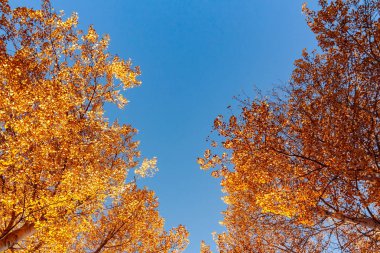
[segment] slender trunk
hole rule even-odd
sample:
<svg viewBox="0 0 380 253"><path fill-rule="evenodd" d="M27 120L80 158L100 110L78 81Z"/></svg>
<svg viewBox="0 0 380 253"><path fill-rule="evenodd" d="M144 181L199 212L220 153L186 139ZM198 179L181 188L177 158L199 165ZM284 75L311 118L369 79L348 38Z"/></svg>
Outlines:
<svg viewBox="0 0 380 253"><path fill-rule="evenodd" d="M32 223L26 222L23 226L13 231L0 240L0 252L2 252L10 248L19 242L31 235L35 232L34 224Z"/></svg>

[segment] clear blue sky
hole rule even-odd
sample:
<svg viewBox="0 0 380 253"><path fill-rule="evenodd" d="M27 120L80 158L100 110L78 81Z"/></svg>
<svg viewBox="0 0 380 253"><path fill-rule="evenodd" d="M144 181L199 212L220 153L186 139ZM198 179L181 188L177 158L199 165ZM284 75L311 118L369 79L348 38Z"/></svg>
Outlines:
<svg viewBox="0 0 380 253"><path fill-rule="evenodd" d="M213 120L217 115L228 113L227 106L234 103L232 97L243 93L252 94L254 86L268 92L272 87L286 83L289 79L294 60L300 56L303 48L313 49L315 45L314 37L308 28L301 12L302 0L285 1L281 0L258 1L252 0L93 0L84 1L65 0L52 2L56 10L64 10L68 14L74 11L79 13L80 28L85 29L92 23L99 34L110 34L111 40L110 52L125 58L131 58L134 64L141 66L142 74L140 78L143 83L142 87L126 90L126 98L131 101L123 111L109 110L107 115L111 118L117 117L122 123L130 123L140 131L136 138L141 141L140 149L145 157L157 157L160 170L156 176L141 182L156 192L159 198L161 215L165 218L167 228L183 224L189 229L191 242L186 252L199 252L200 240L204 240L214 248L210 232L224 230L218 223L222 218L220 213L225 207L220 198L222 196L218 180L211 177L209 172L201 171L195 160L208 146L205 140L210 133ZM315 5L315 1L309 1L309 5Z"/></svg>

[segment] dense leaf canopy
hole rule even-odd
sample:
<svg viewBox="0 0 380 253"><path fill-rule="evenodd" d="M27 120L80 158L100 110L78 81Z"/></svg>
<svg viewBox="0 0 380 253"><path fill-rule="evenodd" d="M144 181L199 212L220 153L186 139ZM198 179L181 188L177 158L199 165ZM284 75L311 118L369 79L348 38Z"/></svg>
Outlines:
<svg viewBox="0 0 380 253"><path fill-rule="evenodd" d="M336 250L343 252L380 252L380 134L380 1L341 0L327 1L320 0L320 11L313 11L303 6L309 27L316 35L320 49L310 53L304 50L302 58L296 61L290 84L285 90L270 98L244 99L241 113L226 120L221 116L216 119L214 125L222 140L217 139L224 153L219 155L219 147L213 152L206 150L205 157L198 160L204 169L215 168L212 174L222 179L221 184L226 195L224 199L228 206L224 214L224 223L228 232L215 236L220 252L330 252Z"/></svg>
<svg viewBox="0 0 380 253"><path fill-rule="evenodd" d="M110 55L107 50L109 38L99 36L91 26L86 33L78 30L76 13L64 20L63 13L55 13L48 0L43 1L42 8L37 10L24 7L11 8L7 0L0 0L0 7L0 251L8 249L28 252L178 252L183 250L187 243L187 232L183 226L165 232L164 222L157 212L157 200L152 191L137 188L134 180L127 183L128 170L135 169L138 177L148 175L155 166L155 160L146 160L138 167L138 143L132 139L136 131L132 126L109 122L104 115L104 103L113 103L122 108L127 102L120 91L141 84L137 79L140 70L129 62Z"/></svg>

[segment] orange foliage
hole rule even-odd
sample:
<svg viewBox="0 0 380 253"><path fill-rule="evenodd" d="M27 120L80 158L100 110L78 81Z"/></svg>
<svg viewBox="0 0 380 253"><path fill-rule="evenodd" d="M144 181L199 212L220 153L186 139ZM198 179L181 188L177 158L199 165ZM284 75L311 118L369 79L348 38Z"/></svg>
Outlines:
<svg viewBox="0 0 380 253"><path fill-rule="evenodd" d="M210 251L210 246L209 246L203 241L201 241L201 244L200 253L212 253L211 249Z"/></svg>
<svg viewBox="0 0 380 253"><path fill-rule="evenodd" d="M76 29L77 21L76 13L65 20L62 14L53 13L49 0L45 0L39 10L22 7L12 9L6 0L0 0L0 221L0 251L17 248L19 252L176 252L183 251L187 243L187 231L181 226L168 232L164 230L163 220L157 213L158 202L152 191L136 188L135 182L126 183L128 172L137 166L139 154L138 143L131 139L137 131L129 125L110 124L104 116L104 103L113 103L122 108L127 102L119 91L141 84L136 78L139 74L138 67L132 68L131 62L111 56L107 51L109 40L107 36L101 38L91 26L86 33ZM145 160L137 172L141 176L149 175L155 164L155 160Z"/></svg>
<svg viewBox="0 0 380 253"><path fill-rule="evenodd" d="M320 48L319 52L308 53L304 50L302 58L296 61L290 84L282 94L269 99L243 100L241 115L231 116L227 122L221 117L217 118L214 125L222 139L219 143L226 153L219 155L205 151L205 157L198 160L204 169L216 168L212 174L220 178L228 207L224 214L224 222L228 232L216 236L216 241L220 252L321 252L338 250L344 252L380 252L380 246L380 112L380 1L339 0L329 1L319 0L321 9L315 12L303 6L308 24L317 37Z"/></svg>

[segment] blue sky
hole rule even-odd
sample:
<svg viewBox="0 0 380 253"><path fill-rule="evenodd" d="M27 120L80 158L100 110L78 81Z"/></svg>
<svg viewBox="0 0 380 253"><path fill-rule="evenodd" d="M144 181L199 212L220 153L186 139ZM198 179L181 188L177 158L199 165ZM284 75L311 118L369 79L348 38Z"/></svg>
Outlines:
<svg viewBox="0 0 380 253"><path fill-rule="evenodd" d="M199 252L200 240L204 240L213 246L211 232L224 230L218 223L222 218L220 213L225 207L220 199L222 195L218 180L211 177L209 172L201 171L195 160L209 145L205 140L210 133L214 118L219 114L228 114L227 106L234 103L233 96L245 93L253 96L254 85L265 92L276 86L285 84L289 80L294 60L300 56L303 48L314 49L315 45L314 37L308 28L301 12L302 1L298 0L287 1L281 0L260 1L248 0L113 0L106 1L96 0L86 1L62 0L52 2L56 10L63 9L68 14L74 11L79 13L80 28L85 29L92 23L99 34L109 34L111 38L110 52L124 58L131 58L134 64L141 66L143 86L125 92L127 99L131 101L123 111L111 109L106 114L112 119L116 117L122 122L131 124L140 131L136 138L141 141L140 149L145 157L157 157L160 171L153 178L141 181L140 185L145 185L154 190L159 198L161 215L166 219L166 228L183 224L189 229L191 242L186 252ZM316 5L314 0L309 5Z"/></svg>

